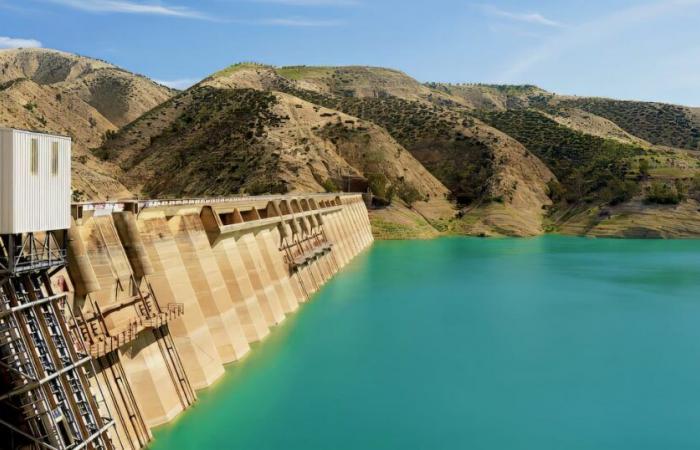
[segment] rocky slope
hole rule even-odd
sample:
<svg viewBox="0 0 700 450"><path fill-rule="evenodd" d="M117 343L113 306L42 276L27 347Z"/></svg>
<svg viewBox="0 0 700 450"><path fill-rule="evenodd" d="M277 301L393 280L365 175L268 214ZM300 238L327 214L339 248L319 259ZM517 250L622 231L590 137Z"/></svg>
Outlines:
<svg viewBox="0 0 700 450"><path fill-rule="evenodd" d="M127 197L132 195L115 177L119 169L106 162L98 161L89 150L100 146L106 133L115 131L171 97L172 91L144 77L133 74L102 61L51 50L37 49L0 50L0 126L13 127L68 135L73 137L74 199L91 199Z"/></svg>

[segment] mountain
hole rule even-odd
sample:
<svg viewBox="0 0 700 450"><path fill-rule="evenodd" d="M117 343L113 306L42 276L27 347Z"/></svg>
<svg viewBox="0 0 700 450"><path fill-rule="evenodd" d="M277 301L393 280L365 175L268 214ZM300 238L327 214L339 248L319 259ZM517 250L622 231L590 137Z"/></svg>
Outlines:
<svg viewBox="0 0 700 450"><path fill-rule="evenodd" d="M432 103L433 91L399 72L386 69L351 68L333 85L323 85L323 79L303 79L304 68L277 69L255 64L242 64L228 68L208 78L125 127L96 152L103 160L119 165L125 175L119 179L134 191L150 196L173 195L210 195L241 191L250 192L321 190L341 183L342 175L361 175L369 179L374 192L383 197L396 196L394 205L377 213L377 223L385 223L395 234L397 223L403 235L411 235L417 223L428 235L436 233L434 228L458 227L460 232L534 235L542 232L542 210L549 202L546 182L553 178L548 168L516 141L462 111ZM476 219L465 228L466 222L453 222L456 212L447 199L471 203L482 202L471 215ZM328 74L330 69L313 68L313 73ZM412 213L402 207L409 202L413 207Z"/></svg>
<svg viewBox="0 0 700 450"><path fill-rule="evenodd" d="M118 168L106 162L97 160L89 150L100 146L106 134L114 132L171 97L175 92L144 77L129 72L102 61L52 50L38 49L14 49L0 51L0 126L20 128L68 135L73 138L74 199L91 199L128 197L132 194L115 178Z"/></svg>
<svg viewBox="0 0 700 450"><path fill-rule="evenodd" d="M109 139L97 153L101 158L118 163L125 173L124 181L130 188L150 196L174 195L182 196L222 195L241 191L251 193L307 191L322 191L331 183L340 184L343 175L383 174L391 181L409 183L419 189L423 197L445 198L449 192L384 130L372 123L312 104L288 95L245 88L223 89L209 83L204 83L178 95L126 127Z"/></svg>
<svg viewBox="0 0 700 450"><path fill-rule="evenodd" d="M700 231L698 208L700 197L700 117L698 110L681 106L599 98L583 98L557 95L532 86L421 84L399 72L373 68L364 67L340 68L292 67L272 70L286 82L270 86L381 124L442 182L451 190L453 198L461 207L461 220L451 222L449 227L471 234L536 234L544 230L578 234L609 236L696 236ZM531 226L523 226L523 215Z"/></svg>
<svg viewBox="0 0 700 450"><path fill-rule="evenodd" d="M10 50L0 52L0 124L70 134L75 140L75 198L100 199L134 195L150 197L221 195L241 193L336 191L347 176L364 176L378 199L372 218L376 234L387 237L431 237L442 233L531 236L547 232L616 237L700 236L700 110L676 105L558 95L530 85L514 86L475 84L422 83L397 70L373 67L277 67L250 63L233 65L212 75L186 91L175 91L102 61L49 50Z"/></svg>
<svg viewBox="0 0 700 450"><path fill-rule="evenodd" d="M95 154L105 161L118 165L123 175L120 179L129 189L147 196L185 196L224 195L237 192L256 194L271 192L293 192L334 190L343 183L343 176L364 176L399 198L404 198L431 217L451 217L455 211L448 200L449 190L441 183L383 128L374 123L305 100L281 91L259 88L265 74L256 74L256 66L231 76L223 75L210 78L172 98L111 136ZM425 221L419 216L411 219Z"/></svg>
<svg viewBox="0 0 700 450"><path fill-rule="evenodd" d="M433 235L439 232L478 235L536 235L548 231L595 235L632 236L682 236L700 233L696 199L700 197L698 175L698 110L672 105L560 96L533 86L423 84L396 70L371 67L275 67L258 64L237 64L216 73L121 130L97 152L101 159L118 165L124 175L119 179L135 192L147 195L206 195L243 191L252 193L327 189L339 185L342 175L362 175L369 179L374 192L384 198L395 192L415 194L372 213L377 233L395 236Z"/></svg>

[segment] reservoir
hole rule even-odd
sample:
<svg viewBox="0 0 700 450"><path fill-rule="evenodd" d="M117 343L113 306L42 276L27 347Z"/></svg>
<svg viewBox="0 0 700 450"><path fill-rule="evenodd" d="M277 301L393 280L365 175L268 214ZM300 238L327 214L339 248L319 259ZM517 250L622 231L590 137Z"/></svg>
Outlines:
<svg viewBox="0 0 700 450"><path fill-rule="evenodd" d="M152 449L331 450L483 449L572 450L700 449L700 241L607 240L548 236L534 239L488 239L448 238L431 241L379 242L358 257L241 362L228 365L225 377L210 389L199 392L200 401L178 419L156 431Z"/></svg>

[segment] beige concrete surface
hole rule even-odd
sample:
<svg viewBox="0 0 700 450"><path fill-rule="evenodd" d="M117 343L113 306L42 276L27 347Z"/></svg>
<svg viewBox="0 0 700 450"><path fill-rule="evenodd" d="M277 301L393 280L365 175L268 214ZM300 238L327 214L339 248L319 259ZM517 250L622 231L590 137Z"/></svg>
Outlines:
<svg viewBox="0 0 700 450"><path fill-rule="evenodd" d="M76 263L69 269L73 300L83 336L92 341L120 338L118 350L96 356L97 377L106 388L104 407L117 422L113 441L127 448L143 448L152 437L151 428L172 420L195 400L194 390L212 385L224 372L223 365L240 360L251 350L250 344L262 340L358 254L373 242L367 211L360 195L301 195L203 200L180 200L74 207L74 222L69 240L70 256ZM145 325L131 333L134 319Z"/></svg>

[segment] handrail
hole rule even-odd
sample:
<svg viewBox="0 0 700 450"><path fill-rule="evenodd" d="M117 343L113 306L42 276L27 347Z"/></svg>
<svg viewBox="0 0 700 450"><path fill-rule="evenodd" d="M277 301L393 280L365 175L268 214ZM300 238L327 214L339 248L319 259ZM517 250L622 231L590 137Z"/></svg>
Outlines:
<svg viewBox="0 0 700 450"><path fill-rule="evenodd" d="M91 211L90 207L113 205L138 204L139 208L143 208L165 206L175 206L188 205L211 204L243 201L276 200L293 199L303 197L321 197L325 198L348 197L363 195L360 193L344 193L309 193L287 194L270 194L255 196L244 194L238 194L226 196L216 197L186 198L178 199L151 199L147 200L139 199L127 199L121 200L76 202L71 205L86 207Z"/></svg>
<svg viewBox="0 0 700 450"><path fill-rule="evenodd" d="M101 333L92 337L94 341L90 346L89 351L92 357L97 358L103 356L136 339L140 333L146 330L163 326L169 322L178 318L184 314L184 304L180 303L169 303L164 311L152 315L148 317L138 315L131 319L125 327L121 329L115 334L108 335ZM80 323L78 323L78 329L80 329ZM84 323L87 328L87 323Z"/></svg>

